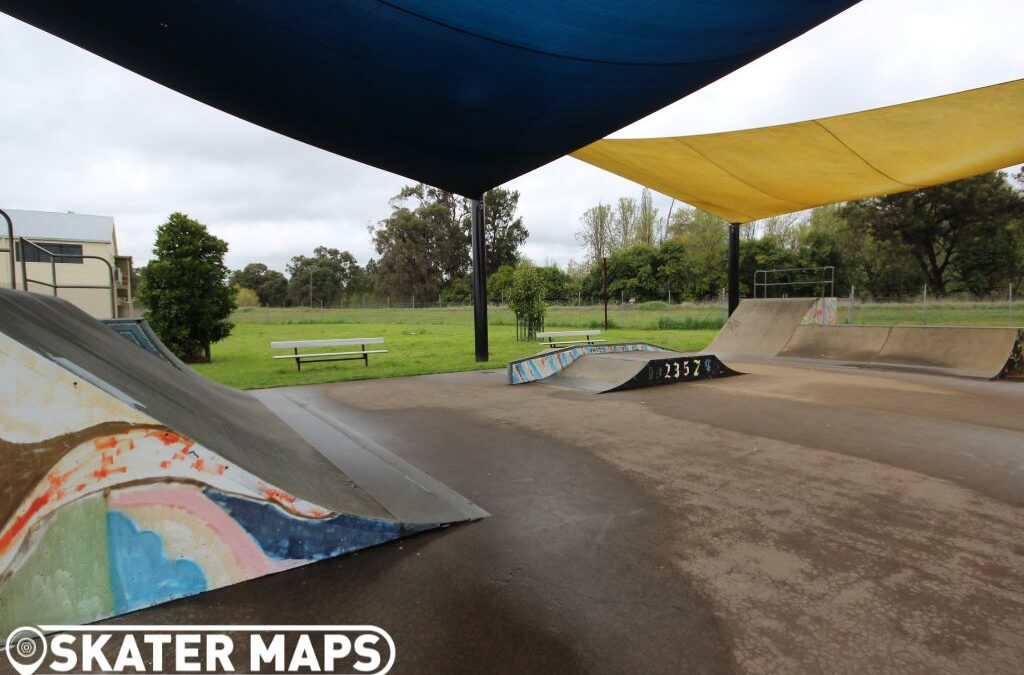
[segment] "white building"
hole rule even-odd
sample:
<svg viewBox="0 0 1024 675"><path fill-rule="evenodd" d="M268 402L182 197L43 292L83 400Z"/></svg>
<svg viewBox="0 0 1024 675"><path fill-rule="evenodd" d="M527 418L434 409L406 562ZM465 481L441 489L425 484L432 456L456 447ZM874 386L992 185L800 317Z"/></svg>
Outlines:
<svg viewBox="0 0 1024 675"><path fill-rule="evenodd" d="M14 243L12 247L6 220L0 215L0 287L26 289L31 292L56 295L71 302L97 318L112 318L133 316L132 257L118 255L114 217L66 213L56 213L3 208L12 221Z"/></svg>

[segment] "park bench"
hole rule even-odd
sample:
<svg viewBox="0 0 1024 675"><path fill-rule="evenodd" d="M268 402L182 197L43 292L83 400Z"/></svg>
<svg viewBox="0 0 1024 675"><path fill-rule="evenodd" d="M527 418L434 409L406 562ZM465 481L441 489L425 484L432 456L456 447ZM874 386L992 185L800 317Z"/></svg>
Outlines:
<svg viewBox="0 0 1024 675"><path fill-rule="evenodd" d="M537 332L536 335L544 345L553 347L577 344L586 344L590 345L600 342L604 342L607 340L591 338L591 336L600 334L601 330L585 330L581 331L559 331ZM578 338L583 336L583 339L561 340L557 340L554 338Z"/></svg>
<svg viewBox="0 0 1024 675"><path fill-rule="evenodd" d="M366 344L382 344L384 340L383 336L373 338L360 338L338 339L271 342L271 349L293 349L293 354L272 356L276 359L294 359L298 370L301 371L302 362L314 363L319 362L351 360L363 360L368 367L368 355L376 353L387 353L387 349L380 349L366 350ZM320 350L331 347L349 346L347 345L360 345L360 351L319 351L318 353L300 352L299 349L316 348Z"/></svg>

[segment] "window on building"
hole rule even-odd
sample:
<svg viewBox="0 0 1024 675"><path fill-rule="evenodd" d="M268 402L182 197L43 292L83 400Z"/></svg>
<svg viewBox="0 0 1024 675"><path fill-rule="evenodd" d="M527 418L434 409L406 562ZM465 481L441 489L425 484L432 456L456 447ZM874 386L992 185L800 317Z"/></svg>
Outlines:
<svg viewBox="0 0 1024 675"><path fill-rule="evenodd" d="M81 256L84 248L79 244L63 244L44 242L35 242L40 247L56 255L56 263L83 264L83 257L59 257L62 256ZM52 257L39 248L30 244L24 247L24 261L28 263L38 262L50 264ZM16 244L16 260L21 263L23 254L21 242L19 240Z"/></svg>

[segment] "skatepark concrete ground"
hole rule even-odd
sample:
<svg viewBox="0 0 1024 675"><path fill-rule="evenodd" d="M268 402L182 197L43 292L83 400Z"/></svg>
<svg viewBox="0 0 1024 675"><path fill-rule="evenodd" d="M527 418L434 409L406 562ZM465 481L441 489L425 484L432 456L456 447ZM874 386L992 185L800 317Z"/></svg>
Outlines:
<svg viewBox="0 0 1024 675"><path fill-rule="evenodd" d="M111 623L370 623L389 630L398 648L394 673L1021 673L1024 665L1024 383L992 382L831 366L730 361L745 376L598 395L542 384L507 386L503 371L480 371L295 388L291 393L328 408L332 415L482 506L490 517L116 618Z"/></svg>

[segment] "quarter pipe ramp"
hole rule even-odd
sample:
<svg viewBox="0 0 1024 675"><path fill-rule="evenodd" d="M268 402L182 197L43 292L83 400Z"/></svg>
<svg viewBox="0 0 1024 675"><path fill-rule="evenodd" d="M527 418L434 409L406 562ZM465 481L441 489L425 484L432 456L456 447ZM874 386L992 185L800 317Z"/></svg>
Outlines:
<svg viewBox="0 0 1024 675"><path fill-rule="evenodd" d="M844 365L907 370L965 377L990 379L1002 377L1024 376L1024 329L1013 327L873 326L853 325L801 325L804 311L813 304L814 299L746 299L741 302L737 310L707 350L727 358L748 357L822 360Z"/></svg>

